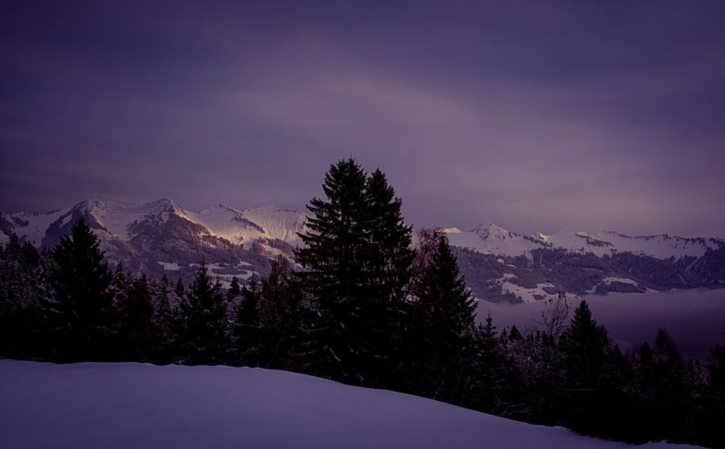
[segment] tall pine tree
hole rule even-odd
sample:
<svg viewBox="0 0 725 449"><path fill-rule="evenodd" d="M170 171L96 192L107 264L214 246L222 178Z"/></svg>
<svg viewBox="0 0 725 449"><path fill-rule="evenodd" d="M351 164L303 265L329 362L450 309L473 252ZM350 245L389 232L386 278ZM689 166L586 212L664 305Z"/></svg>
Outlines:
<svg viewBox="0 0 725 449"><path fill-rule="evenodd" d="M304 287L316 303L319 319L317 325L322 330L316 333L318 340L318 365L321 374L350 382L363 382L365 378L361 361L360 334L365 324L360 318L361 309L369 298L369 286L363 263L365 244L366 207L364 194L365 190L366 176L362 168L353 160L345 160L331 166L324 179L323 190L328 199L313 198L308 206L310 216L307 221L307 233L299 234L305 246L297 251L296 259L305 269L300 275Z"/></svg>
<svg viewBox="0 0 725 449"><path fill-rule="evenodd" d="M305 269L300 275L303 287L314 302L318 319L314 325L318 329L306 331L315 339L319 357L319 374L331 376L344 381L379 386L386 384L400 347L395 332L399 332L403 306L404 288L410 275L410 265L413 257L410 248L410 229L404 225L400 211L400 200L396 198L383 173L378 170L368 177L357 163L352 159L341 161L331 167L325 177L323 187L326 199L314 198L308 206L310 213L306 233L300 235L305 246L296 253L297 260Z"/></svg>
<svg viewBox="0 0 725 449"><path fill-rule="evenodd" d="M395 196L394 190L388 183L385 174L378 169L369 176L366 182L367 206L368 245L369 280L375 290L372 295L388 303L393 303L402 300L410 280L415 252L411 247L412 239L412 232L411 227L405 224L401 211L402 201Z"/></svg>
<svg viewBox="0 0 725 449"><path fill-rule="evenodd" d="M392 388L397 388L404 379L400 377L405 348L404 341L409 330L410 312L407 297L415 252L411 247L412 239L412 229L405 224L401 211L402 201L395 196L394 189L390 186L384 173L378 169L369 175L366 186L368 221L367 261L369 270L368 282L372 289L371 296L374 306L367 308L369 325L368 344L371 354L368 376L370 385Z"/></svg>
<svg viewBox="0 0 725 449"><path fill-rule="evenodd" d="M228 342L225 301L219 282L214 282L208 272L206 265L202 263L197 271L193 282L190 286L187 295L187 303L183 304L185 308L186 328L184 333L185 339L182 350L187 358L185 361L191 364L213 364L220 363L226 358L228 349Z"/></svg>
<svg viewBox="0 0 725 449"><path fill-rule="evenodd" d="M56 331L58 356L65 360L96 360L109 358L108 345L111 336L112 300L110 289L112 277L107 267L97 238L83 219L79 219L74 225L69 236L63 237L58 245L52 252L52 266L50 276L50 282L54 292L59 313Z"/></svg>
<svg viewBox="0 0 725 449"><path fill-rule="evenodd" d="M153 309L152 322L153 332L155 336L154 341L154 347L152 360L156 363L170 363L174 358L179 340L179 332L181 327L181 318L179 313L179 305L182 299L178 297L166 275L163 275L160 282L153 284L152 292L153 300Z"/></svg>
<svg viewBox="0 0 725 449"><path fill-rule="evenodd" d="M419 385L415 388L419 394L454 403L460 403L467 367L467 357L470 353L474 328L475 306L473 299L459 272L456 259L444 234L438 230L421 233L420 246L414 290L415 295L414 310L414 331L411 335L416 349L412 352L417 360L413 360L414 371L418 372Z"/></svg>
<svg viewBox="0 0 725 449"><path fill-rule="evenodd" d="M155 336L153 323L154 313L154 307L152 293L146 275L130 281L122 303L118 305L120 316L120 324L121 350L127 360L142 361L147 361L151 355L155 345Z"/></svg>
<svg viewBox="0 0 725 449"><path fill-rule="evenodd" d="M289 260L279 255L272 263L270 275L260 283L258 309L259 313L260 337L259 345L262 366L273 368L286 368L290 367L292 356L299 345L299 331L298 322L302 299L302 292L292 270Z"/></svg>
<svg viewBox="0 0 725 449"><path fill-rule="evenodd" d="M261 293L260 283L254 277L249 283L241 288L241 300L237 305L235 320L232 329L232 341L233 345L232 349L233 363L242 365L253 366L259 366L261 362L260 349L261 349L262 335L259 313L259 301Z"/></svg>
<svg viewBox="0 0 725 449"><path fill-rule="evenodd" d="M601 411L605 409L608 373L611 367L609 363L610 345L606 330L595 321L585 300L581 302L575 311L570 325L563 333L560 340L563 369L563 395L552 399L561 402L556 411L562 414L564 422L579 431L596 434L600 432Z"/></svg>
<svg viewBox="0 0 725 449"><path fill-rule="evenodd" d="M595 321L586 301L581 301L575 312L570 325L562 335L560 344L564 357L564 365L565 375L571 387L577 389L593 389L599 385L605 364L609 346L609 342L606 330Z"/></svg>
<svg viewBox="0 0 725 449"><path fill-rule="evenodd" d="M725 447L725 434L722 423L725 422L725 345L718 344L712 350L707 365L707 382L703 399L703 406L699 417L699 427L697 431L700 437L699 442L710 447Z"/></svg>

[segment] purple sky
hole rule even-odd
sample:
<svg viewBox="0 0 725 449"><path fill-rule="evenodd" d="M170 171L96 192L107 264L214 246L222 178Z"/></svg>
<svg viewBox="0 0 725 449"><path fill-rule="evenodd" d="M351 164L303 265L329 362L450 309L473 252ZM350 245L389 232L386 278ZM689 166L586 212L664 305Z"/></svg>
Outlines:
<svg viewBox="0 0 725 449"><path fill-rule="evenodd" d="M2 1L0 13L0 210L56 209L90 197L142 202L168 196L187 208L199 209L221 202L238 207L268 204L301 209L312 195L319 195L322 176L331 162L352 155L369 169L383 168L403 200L407 217L417 225L455 225L466 228L490 221L521 232L613 229L635 234L664 232L725 237L725 5L722 1L434 2L334 2L34 1Z"/></svg>

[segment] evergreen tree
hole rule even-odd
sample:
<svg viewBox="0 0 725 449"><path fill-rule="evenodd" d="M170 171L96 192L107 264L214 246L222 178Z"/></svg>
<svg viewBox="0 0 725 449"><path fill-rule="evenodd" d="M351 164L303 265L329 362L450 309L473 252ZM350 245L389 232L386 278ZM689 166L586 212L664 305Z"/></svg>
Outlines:
<svg viewBox="0 0 725 449"><path fill-rule="evenodd" d="M367 245L368 283L372 287L371 296L374 306L366 309L369 329L367 346L371 354L368 375L370 384L378 386L393 387L399 385L402 379L399 378L409 320L409 309L406 297L412 273L412 265L416 252L411 248L412 238L411 228L405 224L401 211L402 201L397 198L384 173L378 169L369 176L366 182L367 206L369 234Z"/></svg>
<svg viewBox="0 0 725 449"><path fill-rule="evenodd" d="M510 330L509 332L508 339L511 341L517 341L522 340L523 337L522 337L521 333L515 325L513 325Z"/></svg>
<svg viewBox="0 0 725 449"><path fill-rule="evenodd" d="M646 341L639 348L639 350L633 358L634 372L634 379L632 387L637 399L636 410L639 418L635 420L642 431L638 442L649 441L659 433L657 429L659 426L657 422L657 411L653 395L654 387L658 381L656 371L654 365L654 358L652 348Z"/></svg>
<svg viewBox="0 0 725 449"><path fill-rule="evenodd" d="M644 398L650 403L654 414L654 423L656 427L653 437L659 439L667 439L673 441L684 441L691 423L689 421L693 413L692 406L692 393L688 369L679 349L670 335L663 329L659 329L656 335L652 353L650 381L648 385L641 385L641 390L644 394Z"/></svg>
<svg viewBox="0 0 725 449"><path fill-rule="evenodd" d="M45 271L40 256L33 246L27 242L23 243L13 233L5 247L0 246L0 355L19 357L37 356L43 353L48 341L45 331L48 326L48 315L46 310L51 303L45 280Z"/></svg>
<svg viewBox="0 0 725 449"><path fill-rule="evenodd" d="M696 430L699 437L699 443L711 447L721 448L725 446L725 431L723 431L723 422L725 422L725 345L718 344L712 349L707 366L707 382L703 398L703 406L699 418L698 426Z"/></svg>
<svg viewBox="0 0 725 449"><path fill-rule="evenodd" d="M301 274L306 289L319 300L321 308L330 313L344 317L352 312L360 298L367 299L367 275L362 264L366 240L366 203L365 192L366 176L362 168L352 160L345 160L331 166L325 177L323 187L327 200L313 198L308 206L310 214L306 224L308 231L299 235L305 246L296 252L296 260L306 269Z"/></svg>
<svg viewBox="0 0 725 449"><path fill-rule="evenodd" d="M132 275L125 270L122 263L118 263L113 271L111 278L111 282L109 291L115 304L120 304L125 302L125 296L128 292L134 279Z"/></svg>
<svg viewBox="0 0 725 449"><path fill-rule="evenodd" d="M560 408L564 413L562 420L574 429L591 435L606 436L617 434L621 437L635 438L639 430L631 424L631 419L621 420L623 408L632 409L632 397L622 390L628 369L619 349L611 345L605 329L594 320L586 302L582 301L576 311L569 327L562 336L561 341L565 388L563 402Z"/></svg>
<svg viewBox="0 0 725 449"><path fill-rule="evenodd" d="M186 324L184 345L182 349L186 357L185 362L192 364L215 364L224 361L228 347L224 299L219 282L214 283L208 273L206 265L202 263L196 273L194 280L189 289L185 306L185 314Z"/></svg>
<svg viewBox="0 0 725 449"><path fill-rule="evenodd" d="M261 336L259 310L260 284L256 279L252 279L248 284L242 287L241 292L241 301L237 304L236 318L233 326L232 335L234 346L233 350L234 354L233 358L235 364L251 366L260 366L260 358Z"/></svg>
<svg viewBox="0 0 725 449"><path fill-rule="evenodd" d="M465 360L471 346L471 340L475 315L475 304L459 272L455 257L444 234L438 230L432 233L421 235L421 253L417 267L416 281L413 290L415 295L414 312L413 318L415 325L412 335L415 351L414 370L419 372L420 385L415 388L420 394L454 403L460 403L463 381L466 374Z"/></svg>
<svg viewBox="0 0 725 449"><path fill-rule="evenodd" d="M236 276L233 276L228 289L226 293L226 300L232 304L236 299L240 297L242 291L241 286Z"/></svg>
<svg viewBox="0 0 725 449"><path fill-rule="evenodd" d="M564 367L566 379L571 388L594 388L598 386L606 360L609 344L608 337L604 328L598 325L594 319L586 301L581 301L575 312L570 325L561 336L561 346L564 358Z"/></svg>
<svg viewBox="0 0 725 449"><path fill-rule="evenodd" d="M63 237L51 253L52 261L50 280L59 310L57 333L58 356L65 360L96 360L108 358L108 346L111 335L112 313L112 296L110 290L112 277L108 270L97 238L83 219L79 219L74 225L69 236Z"/></svg>
<svg viewBox="0 0 725 449"><path fill-rule="evenodd" d="M526 395L518 396L514 395L507 416L528 421L550 425L560 423L561 395L561 389L565 384L562 379L561 366L561 353L554 341L546 332L519 332L517 328L513 327L507 343L508 356L512 361L520 383L516 385L514 393L523 391Z"/></svg>
<svg viewBox="0 0 725 449"><path fill-rule="evenodd" d="M178 298L167 277L164 274L161 281L152 287L153 303L152 328L155 336L154 341L153 361L156 363L170 363L178 351L176 347L181 326L180 318L178 312L178 306L180 302L180 298Z"/></svg>
<svg viewBox="0 0 725 449"><path fill-rule="evenodd" d="M484 324L477 326L473 336L473 352L469 358L470 372L465 396L465 405L490 413L505 414L513 414L513 404L519 401L518 392L519 384L518 375L511 360L506 355L502 339L498 334L490 314Z"/></svg>
<svg viewBox="0 0 725 449"><path fill-rule="evenodd" d="M260 342L261 346L260 350L263 366L274 368L287 368L291 362L291 358L295 347L299 345L299 330L297 321L302 301L302 292L293 276L293 272L289 262L286 258L281 256L272 261L272 268L269 276L261 281L259 295L258 311L262 337Z"/></svg>
<svg viewBox="0 0 725 449"><path fill-rule="evenodd" d="M182 303L186 301L186 288L184 284L180 278L178 278L174 290L176 296L180 299L180 303Z"/></svg>
<svg viewBox="0 0 725 449"><path fill-rule="evenodd" d="M389 303L402 300L410 280L415 253L411 247L412 239L412 229L404 223L401 210L402 201L396 197L393 189L388 183L385 174L378 169L371 174L366 181L367 205L369 233L368 262L370 266L369 280L375 289L374 296Z"/></svg>
<svg viewBox="0 0 725 449"><path fill-rule="evenodd" d="M118 263L111 272L111 280L108 292L111 298L111 304L109 321L112 331L109 336L109 344L106 350L110 360L131 360L130 351L126 325L126 319L125 315L128 301L128 296L134 278L131 274L126 272L122 263Z"/></svg>
<svg viewBox="0 0 725 449"><path fill-rule="evenodd" d="M316 374L331 376L343 381L375 385L385 384L396 346L392 331L401 328L391 324L399 321L404 285L408 277L411 255L409 248L410 230L403 224L400 214L400 202L394 195L383 174L378 171L369 178L354 160L343 160L332 166L325 176L323 187L326 199L314 198L308 206L310 213L306 233L300 235L305 246L296 252L297 261L306 269L299 274L303 287L313 302L317 318L314 324L315 330L307 330L318 348L316 365L319 369Z"/></svg>
<svg viewBox="0 0 725 449"><path fill-rule="evenodd" d="M121 317L121 324L122 350L128 360L141 361L146 361L151 353L154 341L153 322L154 309L152 296L146 275L143 275L137 279L132 280L124 297L124 302L119 305Z"/></svg>

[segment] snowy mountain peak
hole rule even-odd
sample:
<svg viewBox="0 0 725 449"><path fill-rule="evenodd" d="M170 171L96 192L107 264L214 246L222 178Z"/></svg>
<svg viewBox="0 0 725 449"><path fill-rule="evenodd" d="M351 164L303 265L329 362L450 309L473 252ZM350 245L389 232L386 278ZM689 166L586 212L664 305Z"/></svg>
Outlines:
<svg viewBox="0 0 725 449"><path fill-rule="evenodd" d="M450 228L444 229L452 245L471 249L480 253L489 254L517 256L525 255L534 249L541 247L539 243L530 238L521 235L503 228L494 224L480 225L469 232L460 231L458 228Z"/></svg>
<svg viewBox="0 0 725 449"><path fill-rule="evenodd" d="M200 225L207 229L211 235L222 238L236 244L249 243L258 239L274 239L281 240L287 243L294 244L298 242L297 232L301 232L307 217L302 212L286 210L268 206L238 210L220 203L219 205L199 212L185 211L180 212L182 216L192 222Z"/></svg>
<svg viewBox="0 0 725 449"><path fill-rule="evenodd" d="M169 210L174 210L178 207L177 206L173 201L173 200L165 198L160 199L154 202L148 203L149 205L160 209Z"/></svg>
<svg viewBox="0 0 725 449"><path fill-rule="evenodd" d="M123 240L129 240L133 237L131 228L139 223L146 222L165 223L171 214L177 214L177 208L171 200L163 199L139 205L135 204L113 201L106 201L91 199L79 203L62 216L63 225L75 218L82 216L91 222L91 224Z"/></svg>
<svg viewBox="0 0 725 449"><path fill-rule="evenodd" d="M521 236L517 234L494 224L490 223L485 226L479 226L472 231L478 234L484 239L514 239Z"/></svg>

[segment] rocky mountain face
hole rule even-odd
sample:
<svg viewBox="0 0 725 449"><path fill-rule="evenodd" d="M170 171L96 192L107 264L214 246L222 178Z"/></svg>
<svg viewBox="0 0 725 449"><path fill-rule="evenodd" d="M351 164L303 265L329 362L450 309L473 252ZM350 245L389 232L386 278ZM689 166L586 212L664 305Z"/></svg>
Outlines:
<svg viewBox="0 0 725 449"><path fill-rule="evenodd" d="M80 217L85 219L99 238L108 260L113 264L122 263L126 269L159 277L165 273L171 280L182 279L188 282L200 263L205 262L213 274L225 285L235 276L241 281L257 276L265 276L270 268L270 261L278 255L292 256L294 247L299 241L296 233L303 230L305 217L301 212L278 209L269 207L238 210L221 205L198 212L187 211L167 199L141 205L133 205L107 201L87 200L66 209L43 214L0 214L0 242L13 232L41 249L53 247Z"/></svg>
<svg viewBox="0 0 725 449"><path fill-rule="evenodd" d="M725 286L725 241L717 239L687 238L663 235L633 237L614 232L561 232L550 235L539 234L523 235L489 224L466 232L456 228L443 228L453 246L466 281L476 297L495 302L530 302L555 297L561 293L571 296L684 288ZM140 205L107 201L87 200L65 209L42 214L0 213L0 244L13 233L42 249L54 246L78 218L84 218L95 231L109 260L133 271L189 281L198 265L204 261L215 276L226 285L234 275L241 281L268 274L271 259L280 255L291 258L295 247L300 244L298 233L304 230L305 216L303 212L264 207L238 210L222 205L197 212L186 210L166 199Z"/></svg>

